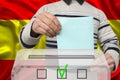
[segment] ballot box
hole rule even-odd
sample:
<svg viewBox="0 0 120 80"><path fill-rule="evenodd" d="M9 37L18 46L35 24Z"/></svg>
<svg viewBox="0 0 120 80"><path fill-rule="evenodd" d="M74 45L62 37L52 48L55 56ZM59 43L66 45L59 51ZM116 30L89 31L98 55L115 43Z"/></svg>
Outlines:
<svg viewBox="0 0 120 80"><path fill-rule="evenodd" d="M76 49L72 50L66 49L67 50L49 49L41 49L33 50L25 49L27 50L22 50L18 52L15 60L13 68L12 67L11 78L13 80L110 80L110 71L103 53L101 51L93 50L82 50Z"/></svg>

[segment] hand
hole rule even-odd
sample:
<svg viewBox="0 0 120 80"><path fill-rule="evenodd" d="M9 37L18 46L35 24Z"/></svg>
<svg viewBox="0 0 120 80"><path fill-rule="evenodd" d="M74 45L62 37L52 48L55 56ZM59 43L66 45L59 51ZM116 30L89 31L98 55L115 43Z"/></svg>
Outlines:
<svg viewBox="0 0 120 80"><path fill-rule="evenodd" d="M111 55L106 53L105 56L107 62L109 66L111 71L112 71L115 65L115 63Z"/></svg>
<svg viewBox="0 0 120 80"><path fill-rule="evenodd" d="M55 16L50 13L46 12L43 12L39 14L33 24L32 29L35 33L39 34L48 35L46 36L52 37L56 36L59 32L61 28L61 26L58 20Z"/></svg>

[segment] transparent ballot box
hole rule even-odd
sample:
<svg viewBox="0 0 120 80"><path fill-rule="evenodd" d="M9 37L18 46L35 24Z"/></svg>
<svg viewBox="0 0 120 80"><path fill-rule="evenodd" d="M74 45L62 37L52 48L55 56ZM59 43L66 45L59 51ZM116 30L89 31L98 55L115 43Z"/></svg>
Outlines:
<svg viewBox="0 0 120 80"><path fill-rule="evenodd" d="M106 60L102 52L101 51L87 50L66 50L48 49L44 49L32 50L26 49L28 50L22 50L18 52L15 60L11 75L11 79L14 80L110 80L110 73L109 68L107 64Z"/></svg>

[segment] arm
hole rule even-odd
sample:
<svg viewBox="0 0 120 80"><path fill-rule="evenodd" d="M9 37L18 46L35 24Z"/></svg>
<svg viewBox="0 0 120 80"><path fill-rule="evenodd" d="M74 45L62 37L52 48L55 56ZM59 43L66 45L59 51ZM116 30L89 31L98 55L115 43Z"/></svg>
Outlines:
<svg viewBox="0 0 120 80"><path fill-rule="evenodd" d="M45 35L51 37L53 37L57 35L58 34L61 27L59 22L55 16L50 13L46 12L44 7L42 7L33 17L27 25L25 25L21 32L20 37L20 41L23 47L27 48L31 48L35 46L38 42L41 37L41 35Z"/></svg>
<svg viewBox="0 0 120 80"><path fill-rule="evenodd" d="M98 35L101 46L102 49L105 54L105 57L108 64L110 68L110 70L116 70L118 65L119 59L119 46L118 48L119 43L117 38L110 26L105 15L102 11L99 12L100 16L99 14L100 18L100 25L98 29Z"/></svg>

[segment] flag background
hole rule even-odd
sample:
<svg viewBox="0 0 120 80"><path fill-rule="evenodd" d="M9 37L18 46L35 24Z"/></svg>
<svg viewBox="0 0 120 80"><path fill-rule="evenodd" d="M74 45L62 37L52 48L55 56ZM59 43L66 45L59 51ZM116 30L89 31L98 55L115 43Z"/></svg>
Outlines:
<svg viewBox="0 0 120 80"><path fill-rule="evenodd" d="M16 54L18 50L22 49L22 48L19 43L19 37L20 31L23 26L28 23L31 18L40 7L44 5L53 2L58 1L60 0L1 0L0 3L0 80L11 80L10 75L11 77L11 70L14 63L14 61ZM120 9L119 11L120 5L120 1L116 0L86 0L86 1L100 9L104 11L112 28L116 34L120 41ZM114 80L119 80L120 78L120 64L116 72L112 73L111 74L111 79ZM35 48L45 48L45 37L44 35L38 44Z"/></svg>

